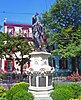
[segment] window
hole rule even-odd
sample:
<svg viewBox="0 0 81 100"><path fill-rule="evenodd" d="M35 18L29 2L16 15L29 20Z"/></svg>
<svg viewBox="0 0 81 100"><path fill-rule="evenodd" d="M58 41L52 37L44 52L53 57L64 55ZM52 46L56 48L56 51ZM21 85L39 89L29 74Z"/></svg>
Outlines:
<svg viewBox="0 0 81 100"><path fill-rule="evenodd" d="M9 35L12 35L12 30L9 30Z"/></svg>
<svg viewBox="0 0 81 100"><path fill-rule="evenodd" d="M12 60L7 60L6 63L6 70L11 71L12 71L13 63L12 65Z"/></svg>
<svg viewBox="0 0 81 100"><path fill-rule="evenodd" d="M55 59L51 57L48 58L49 64L51 67L55 67Z"/></svg>
<svg viewBox="0 0 81 100"><path fill-rule="evenodd" d="M68 64L67 59L63 58L59 60L59 68L62 69L67 69L68 68Z"/></svg>
<svg viewBox="0 0 81 100"><path fill-rule="evenodd" d="M28 30L24 30L24 36L27 37L28 37Z"/></svg>

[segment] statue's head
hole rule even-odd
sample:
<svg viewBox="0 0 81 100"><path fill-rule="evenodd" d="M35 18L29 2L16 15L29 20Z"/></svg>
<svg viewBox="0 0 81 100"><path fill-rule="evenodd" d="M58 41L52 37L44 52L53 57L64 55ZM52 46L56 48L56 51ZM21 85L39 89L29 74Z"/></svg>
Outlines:
<svg viewBox="0 0 81 100"><path fill-rule="evenodd" d="M40 15L36 12L35 15L36 16Z"/></svg>

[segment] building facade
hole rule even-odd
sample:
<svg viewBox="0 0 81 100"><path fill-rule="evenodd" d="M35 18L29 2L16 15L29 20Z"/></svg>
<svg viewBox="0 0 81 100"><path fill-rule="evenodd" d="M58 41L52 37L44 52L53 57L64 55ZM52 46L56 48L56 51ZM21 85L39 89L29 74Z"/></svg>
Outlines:
<svg viewBox="0 0 81 100"><path fill-rule="evenodd" d="M5 18L4 21L4 33L7 33L12 36L21 35L21 37L23 37L24 39L24 37L31 41L32 41L32 26L28 24L24 24L12 23L7 22ZM0 72L13 72L15 68L20 74L20 66L17 65L15 59L11 58L9 58L8 54L5 59L5 57L2 59L0 59ZM30 66L27 62L25 66L24 64L24 70ZM19 55L19 54L20 53L16 54Z"/></svg>
<svg viewBox="0 0 81 100"><path fill-rule="evenodd" d="M55 70L53 74L53 76L67 76L74 72L76 71L74 70L78 71L75 73L79 73L81 76L81 59L79 56L76 61L75 57L69 58L63 58L57 55L54 56L50 56L49 61L50 65L55 68ZM47 52L50 52L55 49L56 49L56 45L51 45L53 46L49 48L52 49ZM76 63L77 63L77 64L76 65Z"/></svg>

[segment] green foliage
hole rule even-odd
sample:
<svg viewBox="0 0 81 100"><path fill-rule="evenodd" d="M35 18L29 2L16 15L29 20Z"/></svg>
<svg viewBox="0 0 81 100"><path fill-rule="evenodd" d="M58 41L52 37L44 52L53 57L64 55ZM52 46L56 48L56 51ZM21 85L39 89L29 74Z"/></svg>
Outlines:
<svg viewBox="0 0 81 100"><path fill-rule="evenodd" d="M71 98L71 99L68 100L78 100L80 99L76 99Z"/></svg>
<svg viewBox="0 0 81 100"><path fill-rule="evenodd" d="M73 26L77 24L80 24L81 16L80 18L81 14L81 10L80 9L81 5L81 1L79 0L55 0L57 1L53 4L51 6L48 12L44 12L42 15L42 18L40 18L42 23L43 23L47 30L52 31L50 30L56 31L52 29L56 29L56 28L60 30L60 28L66 26L73 25Z"/></svg>
<svg viewBox="0 0 81 100"><path fill-rule="evenodd" d="M81 100L81 96L80 96L76 99L74 99L72 98L68 100Z"/></svg>
<svg viewBox="0 0 81 100"><path fill-rule="evenodd" d="M27 91L28 91L29 84L24 82L19 82L21 83L17 83L12 86L11 89L11 90L15 89L13 90L18 89L23 89Z"/></svg>
<svg viewBox="0 0 81 100"><path fill-rule="evenodd" d="M44 12L42 15L42 19L41 17L40 19L47 31L47 32L50 36L49 41L50 45L58 44L56 45L58 45L55 50L52 51L53 55L59 55L64 58L72 57L81 56L81 16L80 18L81 14L81 9L80 11L81 5L81 1L79 0L55 0L57 1L53 4L51 6L48 12Z"/></svg>
<svg viewBox="0 0 81 100"><path fill-rule="evenodd" d="M28 91L29 84L28 84L24 82L19 82L21 83L17 83L10 88L11 89L7 91L7 93L6 97L8 100L33 100L33 95L30 93ZM29 99L27 99L27 98L28 98Z"/></svg>
<svg viewBox="0 0 81 100"><path fill-rule="evenodd" d="M54 88L55 89L61 86L61 84L54 82L53 81L52 85Z"/></svg>
<svg viewBox="0 0 81 100"><path fill-rule="evenodd" d="M54 44L54 43L58 44L58 47L54 50L53 51L54 56L56 54L57 54L65 58L68 57L66 58L70 57L73 57L80 56L81 48L81 43L80 45L81 37L80 39L81 35L80 32L81 34L81 28L80 30L81 26L78 26L76 30L74 31L72 26L69 27L65 28L62 29L60 33L57 34L57 33L50 35L51 36L50 39L51 37L50 41L50 45Z"/></svg>
<svg viewBox="0 0 81 100"><path fill-rule="evenodd" d="M10 52L14 52L14 56L17 58L15 60L20 64L18 65L22 64L22 65L26 63L27 62L29 58L27 56L26 62L23 57L25 55L29 55L29 53L33 50L33 46L30 42L29 44L29 40L25 39L22 39L21 36L18 36L14 37L16 36L12 37L11 38L10 42L12 47L12 51ZM21 59L15 54L18 52L20 52Z"/></svg>
<svg viewBox="0 0 81 100"><path fill-rule="evenodd" d="M74 98L72 100L78 100L76 99L81 97L81 84L63 84L65 85L61 84L62 85L58 84L55 83L54 87L55 87L53 92L51 92L51 96L53 99L54 100L71 100L71 98Z"/></svg>
<svg viewBox="0 0 81 100"><path fill-rule="evenodd" d="M81 96L79 96L78 100L81 100Z"/></svg>
<svg viewBox="0 0 81 100"><path fill-rule="evenodd" d="M0 97L2 97L5 92L6 94L6 89L5 88L0 86Z"/></svg>
<svg viewBox="0 0 81 100"><path fill-rule="evenodd" d="M70 86L73 91L73 98L78 98L81 94L81 85L79 84L74 84L70 85Z"/></svg>
<svg viewBox="0 0 81 100"><path fill-rule="evenodd" d="M6 76L5 75L4 73L0 73L0 79L2 79Z"/></svg>
<svg viewBox="0 0 81 100"><path fill-rule="evenodd" d="M6 97L6 93L3 93L2 97L0 97L0 100L8 100Z"/></svg>
<svg viewBox="0 0 81 100"><path fill-rule="evenodd" d="M23 92L19 91L15 94L14 95L12 100L33 100L34 99L33 95L25 90L23 90L21 91Z"/></svg>
<svg viewBox="0 0 81 100"><path fill-rule="evenodd" d="M0 33L0 56L2 59L3 55L6 55L7 53L7 49L5 52L5 47L6 49L4 42L4 37L3 33Z"/></svg>
<svg viewBox="0 0 81 100"><path fill-rule="evenodd" d="M0 87L0 100L8 100L6 97L6 91L7 91L4 87Z"/></svg>
<svg viewBox="0 0 81 100"><path fill-rule="evenodd" d="M0 100L9 100L3 97L1 97Z"/></svg>
<svg viewBox="0 0 81 100"><path fill-rule="evenodd" d="M12 37L13 36L11 36L7 33L0 33L0 58L4 56L6 57L7 53L10 57L13 57L12 52L14 54L16 62L18 63L16 64L22 65L21 68L21 74L23 70L23 66L25 63L31 61L29 59L31 58L28 56L25 58L24 59L24 55L29 55L29 54L34 48L33 44L29 43L30 41L26 38L22 38L20 35ZM19 51L20 55L17 54Z"/></svg>
<svg viewBox="0 0 81 100"><path fill-rule="evenodd" d="M72 97L72 93L67 87L66 89L61 87L55 90L51 93L51 98L52 96L53 100L68 100Z"/></svg>
<svg viewBox="0 0 81 100"><path fill-rule="evenodd" d="M27 38L23 38L20 36L18 36L14 37L16 36L10 38L10 42L9 42L12 49L10 53L9 55L12 57L12 54L11 52L15 52L13 54L14 54L16 62L18 65L21 65L21 75L23 72L23 65L30 61L30 58L29 53L32 52L33 48L34 50L34 46L30 43L28 42L30 42ZM27 55L29 56L26 56L24 59L24 55ZM16 54L19 52L19 55Z"/></svg>

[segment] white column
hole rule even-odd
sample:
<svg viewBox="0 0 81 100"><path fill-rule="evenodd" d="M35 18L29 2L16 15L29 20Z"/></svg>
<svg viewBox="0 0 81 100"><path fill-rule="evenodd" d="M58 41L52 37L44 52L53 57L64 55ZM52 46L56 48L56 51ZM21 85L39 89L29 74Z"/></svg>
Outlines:
<svg viewBox="0 0 81 100"><path fill-rule="evenodd" d="M38 87L39 81L39 76L37 76L36 79L36 87Z"/></svg>
<svg viewBox="0 0 81 100"><path fill-rule="evenodd" d="M31 76L29 74L29 84L31 87Z"/></svg>
<svg viewBox="0 0 81 100"><path fill-rule="evenodd" d="M46 87L48 87L48 76L46 76Z"/></svg>

